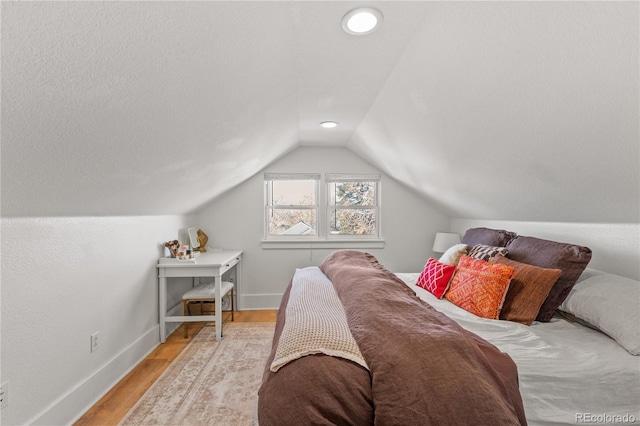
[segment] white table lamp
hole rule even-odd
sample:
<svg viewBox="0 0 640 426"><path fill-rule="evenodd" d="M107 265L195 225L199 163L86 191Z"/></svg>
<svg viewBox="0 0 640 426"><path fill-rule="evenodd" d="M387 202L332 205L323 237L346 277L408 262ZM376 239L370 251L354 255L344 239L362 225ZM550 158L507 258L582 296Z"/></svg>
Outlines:
<svg viewBox="0 0 640 426"><path fill-rule="evenodd" d="M446 233L438 232L436 234L433 246L433 251L439 253L444 253L448 249L453 246L460 243L460 236L455 233Z"/></svg>

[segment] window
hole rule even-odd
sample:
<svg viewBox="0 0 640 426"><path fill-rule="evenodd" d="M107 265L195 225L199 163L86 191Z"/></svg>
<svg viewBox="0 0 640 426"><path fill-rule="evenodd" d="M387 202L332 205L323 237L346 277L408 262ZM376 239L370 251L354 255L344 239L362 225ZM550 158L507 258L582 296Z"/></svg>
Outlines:
<svg viewBox="0 0 640 426"><path fill-rule="evenodd" d="M265 174L265 239L281 241L333 241L342 240L355 241L380 239L380 175L327 174L323 176L319 174Z"/></svg>
<svg viewBox="0 0 640 426"><path fill-rule="evenodd" d="M265 221L266 237L270 237L317 236L318 214L319 210L318 199L318 183L321 175L283 174L265 174L265 196L266 200Z"/></svg>
<svg viewBox="0 0 640 426"><path fill-rule="evenodd" d="M327 210L329 236L342 236L379 237L378 227L379 213L378 203L379 197L379 176L338 175L328 174L326 178L328 199Z"/></svg>

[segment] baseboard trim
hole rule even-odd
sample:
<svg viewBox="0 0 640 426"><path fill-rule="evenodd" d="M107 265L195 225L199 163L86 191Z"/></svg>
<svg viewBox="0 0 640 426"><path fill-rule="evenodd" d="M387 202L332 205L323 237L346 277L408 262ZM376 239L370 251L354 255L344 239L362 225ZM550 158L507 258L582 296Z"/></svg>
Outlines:
<svg viewBox="0 0 640 426"><path fill-rule="evenodd" d="M156 325L100 367L88 378L71 389L30 420L27 424L34 425L69 425L74 423L92 407L114 386L153 351L160 344L159 333L159 325ZM167 336L178 327L181 323L167 323ZM170 315L181 312L181 305L171 310Z"/></svg>
<svg viewBox="0 0 640 426"><path fill-rule="evenodd" d="M250 294L246 295L240 295L241 301L241 306L240 304L242 310L255 310L278 309L280 305L283 294Z"/></svg>

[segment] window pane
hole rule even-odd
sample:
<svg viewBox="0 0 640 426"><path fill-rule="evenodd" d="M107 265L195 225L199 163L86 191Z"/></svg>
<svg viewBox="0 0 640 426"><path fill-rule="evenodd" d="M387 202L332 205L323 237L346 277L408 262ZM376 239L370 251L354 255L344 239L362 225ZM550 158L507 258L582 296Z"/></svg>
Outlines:
<svg viewBox="0 0 640 426"><path fill-rule="evenodd" d="M331 209L329 212L330 216L329 220L330 232L333 235L376 235L376 209Z"/></svg>
<svg viewBox="0 0 640 426"><path fill-rule="evenodd" d="M316 209L283 209L273 208L269 210L269 235L309 235L316 236Z"/></svg>
<svg viewBox="0 0 640 426"><path fill-rule="evenodd" d="M274 180L272 183L272 196L271 205L277 206L280 205L316 205L315 195L316 181L312 180Z"/></svg>
<svg viewBox="0 0 640 426"><path fill-rule="evenodd" d="M329 201L330 205L345 206L372 206L376 205L375 194L376 196L376 190L375 192L377 182L351 181L346 182L332 182L328 184L329 188Z"/></svg>

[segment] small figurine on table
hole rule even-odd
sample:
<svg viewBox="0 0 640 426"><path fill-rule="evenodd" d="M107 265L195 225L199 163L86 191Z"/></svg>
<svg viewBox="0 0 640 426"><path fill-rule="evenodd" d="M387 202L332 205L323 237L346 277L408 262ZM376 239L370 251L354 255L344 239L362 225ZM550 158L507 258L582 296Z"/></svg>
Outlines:
<svg viewBox="0 0 640 426"><path fill-rule="evenodd" d="M197 229L197 236L199 243L199 247L192 249L195 251L202 252L206 252L206 245L208 241L208 237L201 229Z"/></svg>

